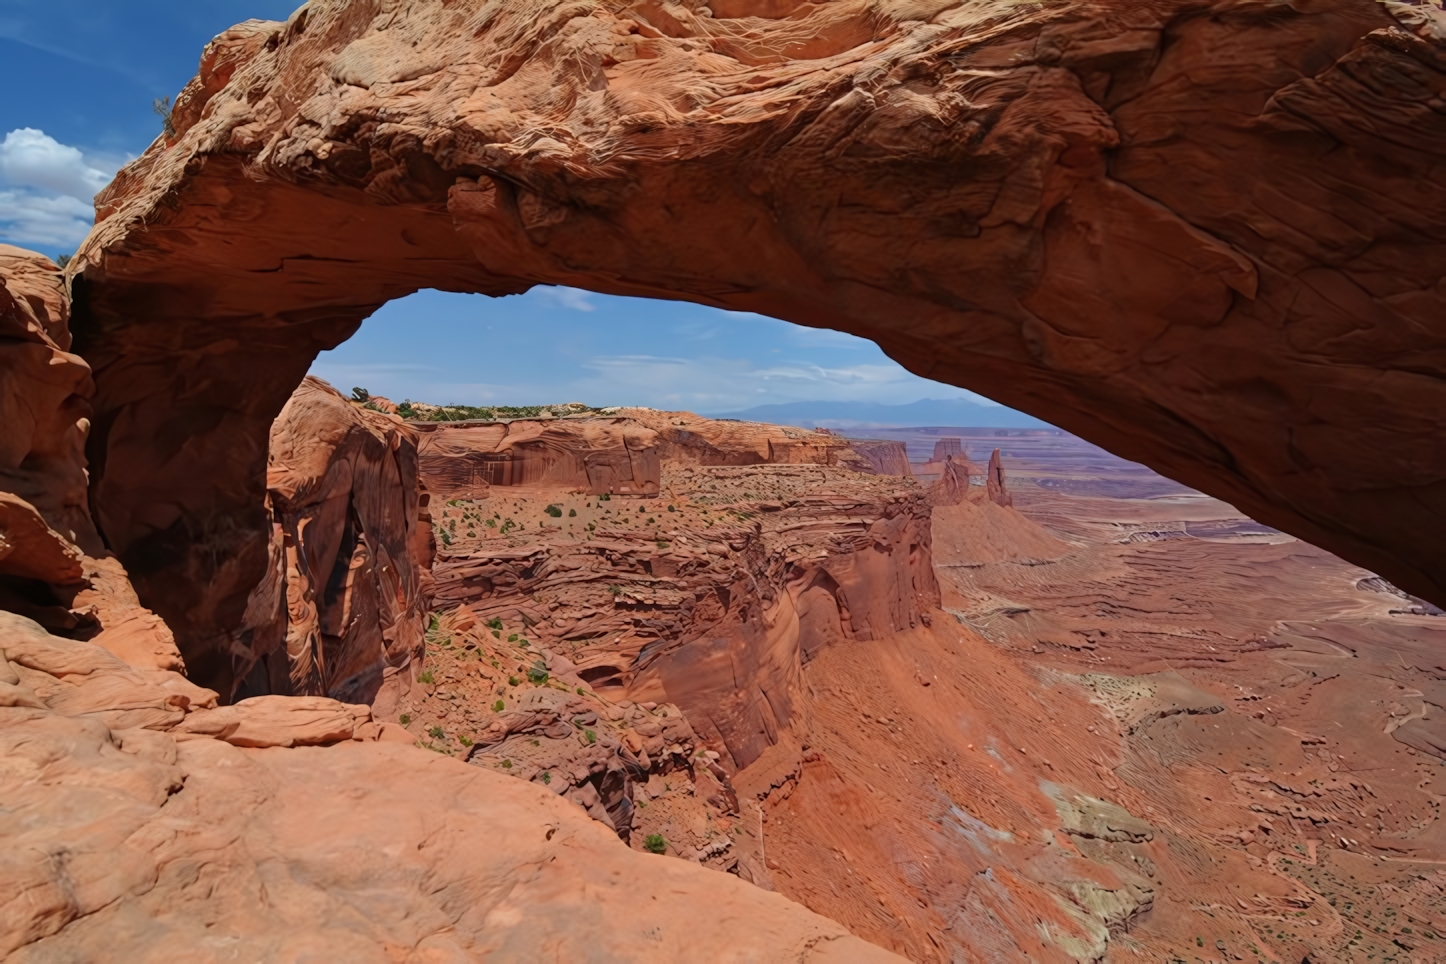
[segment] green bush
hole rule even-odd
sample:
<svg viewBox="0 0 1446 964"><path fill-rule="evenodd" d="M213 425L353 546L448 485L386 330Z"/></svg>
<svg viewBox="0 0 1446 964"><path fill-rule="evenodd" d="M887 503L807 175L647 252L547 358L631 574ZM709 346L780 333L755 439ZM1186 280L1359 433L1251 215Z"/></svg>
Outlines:
<svg viewBox="0 0 1446 964"><path fill-rule="evenodd" d="M501 765L503 768L510 769L512 768L512 761L509 759L507 759L502 761Z"/></svg>
<svg viewBox="0 0 1446 964"><path fill-rule="evenodd" d="M435 739L442 739L445 735L444 731L440 725L433 725L428 731L429 735Z"/></svg>
<svg viewBox="0 0 1446 964"><path fill-rule="evenodd" d="M503 711L505 707L504 701L500 699L493 704L493 711L499 713Z"/></svg>
<svg viewBox="0 0 1446 964"><path fill-rule="evenodd" d="M552 778L550 772L545 772L541 774L541 778L544 784L551 784Z"/></svg>
<svg viewBox="0 0 1446 964"><path fill-rule="evenodd" d="M412 719L410 715L405 713L400 715L400 723L404 726L409 725Z"/></svg>
<svg viewBox="0 0 1446 964"><path fill-rule="evenodd" d="M527 670L527 677L529 681L536 685L543 685L549 680L549 674L545 662L540 658Z"/></svg>
<svg viewBox="0 0 1446 964"><path fill-rule="evenodd" d="M465 747L469 747L473 745L473 741L466 735L463 735L458 737L459 742Z"/></svg>
<svg viewBox="0 0 1446 964"><path fill-rule="evenodd" d="M500 631L503 627L503 623L499 616L488 620L483 624L491 629Z"/></svg>
<svg viewBox="0 0 1446 964"><path fill-rule="evenodd" d="M596 744L597 740L597 736L596 732L590 729L585 729L584 734L585 738L589 744Z"/></svg>
<svg viewBox="0 0 1446 964"><path fill-rule="evenodd" d="M520 680L515 676L509 676L508 681L509 685L514 687L520 685Z"/></svg>
<svg viewBox="0 0 1446 964"><path fill-rule="evenodd" d="M417 679L420 683L427 684L432 684L434 681L434 673L430 670L426 670L418 675Z"/></svg>
<svg viewBox="0 0 1446 964"><path fill-rule="evenodd" d="M665 854L667 847L667 843L665 838L659 834L650 834L645 838L644 845L644 849L653 854Z"/></svg>
<svg viewBox="0 0 1446 964"><path fill-rule="evenodd" d="M518 641L519 635L515 633L508 636L508 641L514 643Z"/></svg>
<svg viewBox="0 0 1446 964"><path fill-rule="evenodd" d="M409 399L404 401L398 407L398 415L405 419L416 419L416 413Z"/></svg>
<svg viewBox="0 0 1446 964"><path fill-rule="evenodd" d="M562 515L562 511L561 507L555 504L549 504L544 510L546 514L554 518L560 518Z"/></svg>

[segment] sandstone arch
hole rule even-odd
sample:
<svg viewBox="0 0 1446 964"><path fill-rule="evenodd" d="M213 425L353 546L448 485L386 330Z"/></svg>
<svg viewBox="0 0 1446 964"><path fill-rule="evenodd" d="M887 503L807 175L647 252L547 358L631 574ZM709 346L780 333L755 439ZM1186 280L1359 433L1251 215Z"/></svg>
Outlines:
<svg viewBox="0 0 1446 964"><path fill-rule="evenodd" d="M176 106L174 141L156 143L99 197L100 222L73 262L75 347L96 369L95 421L89 444L93 514L147 601L172 624L200 677L223 688L248 596L264 565L263 475L267 427L318 351L339 343L379 304L423 286L501 295L541 283L691 300L864 334L910 369L1025 409L1367 566L1414 593L1446 602L1446 448L1441 447L1446 187L1438 173L1446 136L1441 12L1432 6L1370 0L1146 0L1139 3L877 0L818 3L585 0L313 0L284 24L250 21L216 38Z"/></svg>

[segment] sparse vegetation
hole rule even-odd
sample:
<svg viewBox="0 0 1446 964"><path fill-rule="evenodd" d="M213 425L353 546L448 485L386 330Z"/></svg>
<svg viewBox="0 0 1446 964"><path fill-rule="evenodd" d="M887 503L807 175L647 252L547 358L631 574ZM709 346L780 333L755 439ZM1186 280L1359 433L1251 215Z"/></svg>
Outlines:
<svg viewBox="0 0 1446 964"><path fill-rule="evenodd" d="M597 740L597 733L591 729L584 729L584 736L589 744L596 744Z"/></svg>
<svg viewBox="0 0 1446 964"><path fill-rule="evenodd" d="M153 100L153 112L162 119L164 135L168 138L175 138L178 133L173 123L172 117L174 104L170 96L160 97Z"/></svg>
<svg viewBox="0 0 1446 964"><path fill-rule="evenodd" d="M403 726L409 725L412 719L411 715L406 713L402 713L399 718L400 722Z"/></svg>
<svg viewBox="0 0 1446 964"><path fill-rule="evenodd" d="M544 512L548 515L554 518L560 518L562 515L562 510L560 506L555 504L551 504L545 507ZM575 509L573 514L575 515Z"/></svg>
<svg viewBox="0 0 1446 964"><path fill-rule="evenodd" d="M493 704L493 711L499 713L503 711L505 707L504 701L500 699Z"/></svg>
<svg viewBox="0 0 1446 964"><path fill-rule="evenodd" d="M514 687L520 685L520 681L518 677L514 676L508 676L508 684Z"/></svg>
<svg viewBox="0 0 1446 964"><path fill-rule="evenodd" d="M645 838L644 845L644 849L653 854L665 854L667 847L667 840L660 834L650 834Z"/></svg>
<svg viewBox="0 0 1446 964"><path fill-rule="evenodd" d="M434 681L434 673L430 670L425 670L417 676L418 682L425 684L432 684Z"/></svg>
<svg viewBox="0 0 1446 964"><path fill-rule="evenodd" d="M435 739L440 739L444 738L445 734L441 726L439 725L433 725L428 731L429 735Z"/></svg>
<svg viewBox="0 0 1446 964"><path fill-rule="evenodd" d="M543 685L549 680L549 674L545 662L539 657L527 672L527 677L529 681L536 685Z"/></svg>

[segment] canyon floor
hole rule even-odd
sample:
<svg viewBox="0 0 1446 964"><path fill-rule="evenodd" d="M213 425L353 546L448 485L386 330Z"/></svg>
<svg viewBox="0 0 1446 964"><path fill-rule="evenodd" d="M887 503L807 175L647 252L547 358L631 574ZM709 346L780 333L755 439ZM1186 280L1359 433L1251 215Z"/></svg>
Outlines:
<svg viewBox="0 0 1446 964"><path fill-rule="evenodd" d="M716 735L668 700L668 685L619 682L585 667L646 661L649 640L570 631L591 614L646 597L638 588L655 578L625 565L570 583L571 599L537 588L458 606L432 627L423 682L386 710L428 748L549 786L610 825L624 806L630 844L733 872L844 924L856 935L915 960L1430 961L1446 959L1446 851L1439 824L1445 730L1434 721L1446 705L1446 619L1363 570L1245 518L1233 509L1059 432L952 433L977 461L1001 446L1013 507L975 497L932 509L933 560L942 606L905 629L805 649L791 720L757 756L718 760ZM438 533L448 532L436 570L444 593L450 567L509 557L530 576L541 558L643 545L720 561L755 522L785 531L802 495L869 490L872 504L907 498L932 479L926 448L938 430L890 433L908 445L919 480L796 466L665 468L657 497L602 500L554 486L494 487L488 497L433 506ZM617 781L585 780L597 746L627 747L639 758L625 803Z"/></svg>

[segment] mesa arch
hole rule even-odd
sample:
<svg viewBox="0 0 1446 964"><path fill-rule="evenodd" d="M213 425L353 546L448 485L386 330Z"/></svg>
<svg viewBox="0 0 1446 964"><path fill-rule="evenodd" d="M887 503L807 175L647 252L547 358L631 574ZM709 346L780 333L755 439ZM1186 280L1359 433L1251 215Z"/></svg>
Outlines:
<svg viewBox="0 0 1446 964"><path fill-rule="evenodd" d="M95 368L90 495L99 531L129 568L143 600L169 621L198 680L223 689L246 654L245 605L262 567L269 530L262 506L267 428L318 352L342 341L379 305L423 286L501 295L542 283L697 301L865 335L908 368L1026 410L1381 573L1406 590L1446 604L1446 448L1441 445L1446 363L1446 190L1438 165L1446 144L1446 30L1435 6L1371 0L1144 0L1135 3L906 0L684 0L313 0L284 23L249 21L216 38L173 112L175 137L158 140L97 199L100 221L73 261L75 349Z"/></svg>

